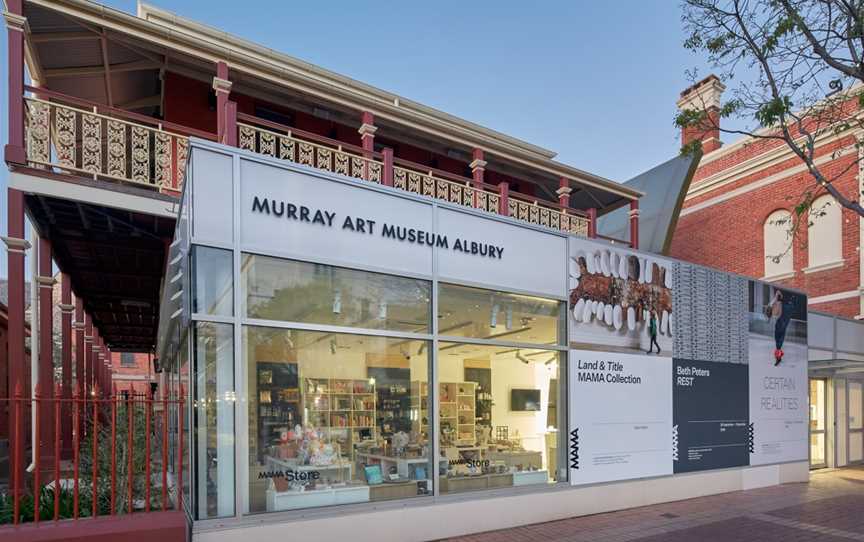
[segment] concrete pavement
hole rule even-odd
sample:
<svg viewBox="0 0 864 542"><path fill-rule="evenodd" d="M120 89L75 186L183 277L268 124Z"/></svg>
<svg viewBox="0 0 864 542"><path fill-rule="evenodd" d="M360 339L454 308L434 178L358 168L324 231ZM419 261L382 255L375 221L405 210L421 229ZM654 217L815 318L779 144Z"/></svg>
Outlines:
<svg viewBox="0 0 864 542"><path fill-rule="evenodd" d="M453 542L680 542L819 541L823 542L864 541L864 467L814 471L809 482L743 491L616 512L575 518L449 539Z"/></svg>

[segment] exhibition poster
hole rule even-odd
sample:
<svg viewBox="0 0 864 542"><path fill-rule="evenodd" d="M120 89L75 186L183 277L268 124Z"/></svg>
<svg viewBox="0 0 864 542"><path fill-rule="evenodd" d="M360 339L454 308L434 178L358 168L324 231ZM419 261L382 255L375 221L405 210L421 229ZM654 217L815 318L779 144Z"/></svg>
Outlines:
<svg viewBox="0 0 864 542"><path fill-rule="evenodd" d="M571 484L574 485L672 474L672 392L669 378L672 362L670 357L641 354L604 353L584 350L571 350L569 360L570 417L572 430L576 430L578 462L575 467L571 456Z"/></svg>
<svg viewBox="0 0 864 542"><path fill-rule="evenodd" d="M750 457L750 464L757 465L793 461L808 460L808 445L807 302L806 297L798 293L750 280L748 290L749 344L750 418L753 428L753 447Z"/></svg>

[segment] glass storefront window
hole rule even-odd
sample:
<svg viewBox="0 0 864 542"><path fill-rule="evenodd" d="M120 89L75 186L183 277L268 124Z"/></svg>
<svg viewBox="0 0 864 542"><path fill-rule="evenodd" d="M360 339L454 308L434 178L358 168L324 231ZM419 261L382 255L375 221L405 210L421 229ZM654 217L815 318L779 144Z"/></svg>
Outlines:
<svg viewBox="0 0 864 542"><path fill-rule="evenodd" d="M234 515L234 404L235 400L234 381L233 325L199 322L195 329L195 392L193 405L195 460L196 467L195 480L197 498L196 513L198 519L229 516Z"/></svg>
<svg viewBox="0 0 864 542"><path fill-rule="evenodd" d="M563 302L549 299L448 284L440 284L438 306L438 335L497 340L544 345L563 345L566 336L564 312L566 307Z"/></svg>
<svg viewBox="0 0 864 542"><path fill-rule="evenodd" d="M201 314L225 316L231 316L233 312L233 288L232 251L202 246L193 246L192 269L194 280L192 306L192 312Z"/></svg>
<svg viewBox="0 0 864 542"><path fill-rule="evenodd" d="M255 513L416 497L433 493L428 422L428 387L429 347L427 341L253 326L244 326L244 364L248 371L249 491L248 512ZM308 307L305 296L297 308Z"/></svg>
<svg viewBox="0 0 864 542"><path fill-rule="evenodd" d="M564 411L559 387L563 357L558 351L441 342L438 350L439 400L439 436L441 451L441 493L455 493L476 490L549 483L557 480L559 449L558 427ZM562 447L567 438L561 437Z"/></svg>
<svg viewBox="0 0 864 542"><path fill-rule="evenodd" d="M426 281L269 257L245 254L241 266L245 315L251 318L420 333L429 333L431 304L430 283Z"/></svg>
<svg viewBox="0 0 864 542"><path fill-rule="evenodd" d="M190 464L192 449L190 445L190 437L192 430L192 410L189 397L190 387L189 379L190 373L189 333L185 333L180 345L178 358L179 374L179 395L183 401L179 415L182 419L182 431L180 435L182 442L182 499L187 510L192 511Z"/></svg>

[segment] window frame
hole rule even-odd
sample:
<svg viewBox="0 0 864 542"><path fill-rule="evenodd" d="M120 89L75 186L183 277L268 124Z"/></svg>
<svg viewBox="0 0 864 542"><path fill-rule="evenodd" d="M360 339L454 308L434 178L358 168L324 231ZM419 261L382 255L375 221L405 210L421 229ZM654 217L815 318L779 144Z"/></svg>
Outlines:
<svg viewBox="0 0 864 542"><path fill-rule="evenodd" d="M792 216L790 211L786 209L774 209L764 220L762 226L763 266L763 275L762 280L780 280L793 277L795 273L794 248L793 239L787 234L790 230L781 224L772 224L772 221L783 220L790 221ZM769 232L779 237L781 230L786 230L783 236L786 247L776 247L776 240L772 239L769 247ZM772 258L778 256L776 248L783 250L780 262L774 263Z"/></svg>
<svg viewBox="0 0 864 542"><path fill-rule="evenodd" d="M810 206L810 220L808 224L808 234L807 267L802 270L805 274L839 267L844 263L843 248L843 225L842 210L839 205L830 194L823 194L816 198ZM812 216L813 212L820 213L822 209L827 209L824 214L817 216ZM823 253L826 247L830 248L830 253L824 254L817 252L821 248Z"/></svg>

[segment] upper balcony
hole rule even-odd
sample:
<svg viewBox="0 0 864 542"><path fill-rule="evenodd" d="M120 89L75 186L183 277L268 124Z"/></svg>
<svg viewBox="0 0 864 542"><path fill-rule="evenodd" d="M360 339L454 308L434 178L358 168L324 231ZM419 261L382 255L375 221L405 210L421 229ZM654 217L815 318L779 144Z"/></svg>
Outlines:
<svg viewBox="0 0 864 542"><path fill-rule="evenodd" d="M177 195L182 185L189 136L209 139L327 171L385 185L577 235L593 236L595 217L638 200L640 192L554 161L552 152L456 118L148 6L140 6L137 17L82 0L48 6L42 1L23 1L20 24L24 32L24 56L33 84L17 89L10 83L10 109L21 106L21 115L10 114L10 124L21 120L24 160L6 157L11 167L54 178L89 178L100 186L153 194ZM10 143L15 143L15 127L10 125Z"/></svg>

